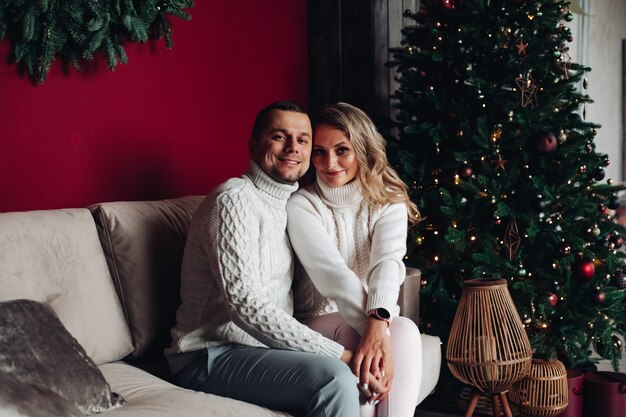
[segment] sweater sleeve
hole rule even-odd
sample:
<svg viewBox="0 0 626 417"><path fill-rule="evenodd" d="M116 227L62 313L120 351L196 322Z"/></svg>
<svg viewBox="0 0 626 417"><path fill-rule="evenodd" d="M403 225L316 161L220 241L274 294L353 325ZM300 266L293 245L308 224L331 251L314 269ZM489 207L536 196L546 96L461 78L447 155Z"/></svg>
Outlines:
<svg viewBox="0 0 626 417"><path fill-rule="evenodd" d="M218 198L212 222L216 227L209 235L205 246L210 259L216 260L214 266L221 297L227 301L229 318L245 331L267 346L275 348L323 354L336 357L340 357L344 349L341 345L312 330L299 322L287 312L271 302L272 298L263 282L259 269L259 226L248 201L243 201L241 194L235 192L224 194Z"/></svg>
<svg viewBox="0 0 626 417"><path fill-rule="evenodd" d="M293 247L303 267L320 294L336 302L341 316L350 326L362 335L367 320L365 306L367 295L359 278L347 265L325 228L319 213L307 198L299 194L294 194L287 203L288 221L288 232Z"/></svg>
<svg viewBox="0 0 626 417"><path fill-rule="evenodd" d="M402 259L406 253L407 226L408 218L406 207L403 203L393 203L382 208L380 217L375 222L371 236L370 265L368 273L368 296L366 310L383 307L392 313L397 303L400 287L405 277L405 267Z"/></svg>

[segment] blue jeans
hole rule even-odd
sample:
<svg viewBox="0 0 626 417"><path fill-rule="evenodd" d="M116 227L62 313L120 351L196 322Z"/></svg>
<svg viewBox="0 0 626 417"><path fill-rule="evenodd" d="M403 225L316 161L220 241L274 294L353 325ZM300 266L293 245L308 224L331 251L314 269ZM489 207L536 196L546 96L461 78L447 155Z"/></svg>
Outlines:
<svg viewBox="0 0 626 417"><path fill-rule="evenodd" d="M175 375L175 382L182 387L244 401L272 409L303 413L308 417L359 417L359 397L356 378L347 365L339 359L316 354L266 348L251 347L238 345L227 345L208 349L206 353Z"/></svg>

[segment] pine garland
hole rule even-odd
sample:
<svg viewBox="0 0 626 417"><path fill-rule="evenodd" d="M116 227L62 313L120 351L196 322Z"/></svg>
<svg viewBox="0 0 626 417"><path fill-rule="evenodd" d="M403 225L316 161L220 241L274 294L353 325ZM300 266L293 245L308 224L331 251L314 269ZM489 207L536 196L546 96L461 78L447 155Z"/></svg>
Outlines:
<svg viewBox="0 0 626 417"><path fill-rule="evenodd" d="M68 62L80 72L80 60L90 60L99 52L104 53L109 69L113 70L119 62L127 63L127 56L123 46L124 42L145 42L149 39L164 39L168 49L173 47L171 28L166 15L170 14L188 21L191 15L182 9L193 7L193 0L2 0L0 4L0 41L7 37L11 43L10 59L25 68L34 83L43 83L52 63L57 56Z"/></svg>

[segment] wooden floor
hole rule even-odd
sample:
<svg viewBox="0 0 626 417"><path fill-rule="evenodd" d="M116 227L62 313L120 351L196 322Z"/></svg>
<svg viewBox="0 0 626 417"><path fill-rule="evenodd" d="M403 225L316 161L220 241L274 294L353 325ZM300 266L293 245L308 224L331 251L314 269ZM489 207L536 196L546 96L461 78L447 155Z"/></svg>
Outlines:
<svg viewBox="0 0 626 417"><path fill-rule="evenodd" d="M437 412L436 411L422 410L418 408L415 413L413 417L460 417L464 415L462 414L452 414Z"/></svg>

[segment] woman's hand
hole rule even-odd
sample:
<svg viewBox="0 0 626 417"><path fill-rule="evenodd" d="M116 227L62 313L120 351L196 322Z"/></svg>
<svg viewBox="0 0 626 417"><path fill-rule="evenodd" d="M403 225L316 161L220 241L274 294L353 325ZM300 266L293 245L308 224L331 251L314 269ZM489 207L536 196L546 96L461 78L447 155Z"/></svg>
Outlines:
<svg viewBox="0 0 626 417"><path fill-rule="evenodd" d="M352 365L353 371L359 380L360 384L366 384L369 386L375 384L381 392L374 390L377 393L371 397L369 401L380 401L386 397L391 386L391 381L393 377L393 364L390 338L388 334L388 326L387 322L371 317L367 320L366 327L360 342L354 354Z"/></svg>

